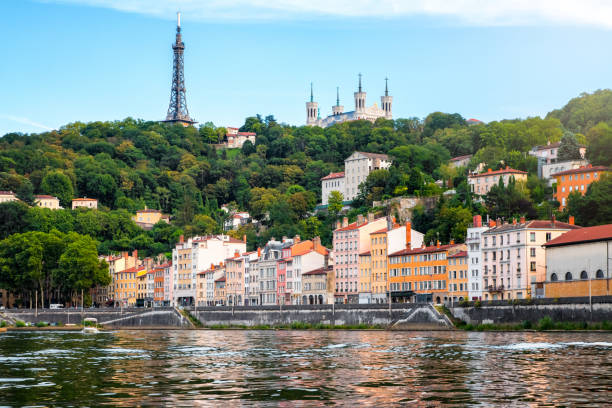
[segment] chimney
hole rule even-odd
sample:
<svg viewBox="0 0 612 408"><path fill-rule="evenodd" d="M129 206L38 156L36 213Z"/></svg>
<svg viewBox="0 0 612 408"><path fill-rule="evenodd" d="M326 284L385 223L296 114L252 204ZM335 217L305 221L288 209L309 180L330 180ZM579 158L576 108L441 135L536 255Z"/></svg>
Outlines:
<svg viewBox="0 0 612 408"><path fill-rule="evenodd" d="M406 229L405 234L405 247L406 249L410 249L412 248L411 239L411 223L410 221L406 221L405 226Z"/></svg>
<svg viewBox="0 0 612 408"><path fill-rule="evenodd" d="M239 257L240 255L238 250L236 250L234 254L234 257Z"/></svg>
<svg viewBox="0 0 612 408"><path fill-rule="evenodd" d="M184 243L184 235L181 234L179 237L179 243L182 244Z"/></svg>
<svg viewBox="0 0 612 408"><path fill-rule="evenodd" d="M451 239L450 241L450 245L454 245L455 243L454 239Z"/></svg>
<svg viewBox="0 0 612 408"><path fill-rule="evenodd" d="M551 221L553 225L554 225L556 221L556 217L555 214L552 214Z"/></svg>
<svg viewBox="0 0 612 408"><path fill-rule="evenodd" d="M282 241L283 243L286 242L287 238L286 236L282 236Z"/></svg>
<svg viewBox="0 0 612 408"><path fill-rule="evenodd" d="M127 259L128 257L128 253L129 252L125 251L123 252L122 253L122 258Z"/></svg>
<svg viewBox="0 0 612 408"><path fill-rule="evenodd" d="M247 237L245 233L243 236L243 241L246 245L247 241Z"/></svg>
<svg viewBox="0 0 612 408"><path fill-rule="evenodd" d="M347 217L343 217L342 222L342 226L343 228L348 226L348 219Z"/></svg>
<svg viewBox="0 0 612 408"><path fill-rule="evenodd" d="M482 225L482 216L480 215L477 215L473 216L473 226L476 227L481 227Z"/></svg>
<svg viewBox="0 0 612 408"><path fill-rule="evenodd" d="M489 228L493 228L496 227L496 222L493 220L489 220Z"/></svg>
<svg viewBox="0 0 612 408"><path fill-rule="evenodd" d="M370 222L374 221L374 213L369 213L368 212L367 217L368 222Z"/></svg>
<svg viewBox="0 0 612 408"><path fill-rule="evenodd" d="M501 218L498 217L496 221L496 225L498 226L502 226L503 224Z"/></svg>
<svg viewBox="0 0 612 408"><path fill-rule="evenodd" d="M313 243L313 250L317 251L316 250L321 246L321 241L319 236L317 236L312 239Z"/></svg>
<svg viewBox="0 0 612 408"><path fill-rule="evenodd" d="M258 247L257 250L257 255L259 259L261 256L261 247Z"/></svg>
<svg viewBox="0 0 612 408"><path fill-rule="evenodd" d="M492 172L492 169L490 168L488 168L487 172L490 173Z"/></svg>
<svg viewBox="0 0 612 408"><path fill-rule="evenodd" d="M341 225L341 221L339 219L336 223L336 229L340 229L342 224Z"/></svg>
<svg viewBox="0 0 612 408"><path fill-rule="evenodd" d="M219 266L221 267L219 268L223 268L224 266L224 262L220 262Z"/></svg>
<svg viewBox="0 0 612 408"><path fill-rule="evenodd" d="M525 217L520 217L520 223L523 224L527 221L526 220Z"/></svg>
<svg viewBox="0 0 612 408"><path fill-rule="evenodd" d="M440 242L438 239L436 242L436 247L439 248L440 246Z"/></svg>
<svg viewBox="0 0 612 408"><path fill-rule="evenodd" d="M138 251L136 250L135 249L132 253L132 257L137 258L138 258Z"/></svg>
<svg viewBox="0 0 612 408"><path fill-rule="evenodd" d="M569 216L569 221L568 221L570 225L575 225L575 220L574 216Z"/></svg>
<svg viewBox="0 0 612 408"><path fill-rule="evenodd" d="M513 225L517 225L517 221L516 218L513 218L512 221Z"/></svg>
<svg viewBox="0 0 612 408"><path fill-rule="evenodd" d="M362 214L358 214L357 219L357 225L363 225L364 223L364 216Z"/></svg>
<svg viewBox="0 0 612 408"><path fill-rule="evenodd" d="M214 270L215 268L215 267L214 263L211 263L211 265L210 270Z"/></svg>
<svg viewBox="0 0 612 408"><path fill-rule="evenodd" d="M301 241L301 237L299 235L295 235L293 239L294 240L294 244L296 244L300 242Z"/></svg>

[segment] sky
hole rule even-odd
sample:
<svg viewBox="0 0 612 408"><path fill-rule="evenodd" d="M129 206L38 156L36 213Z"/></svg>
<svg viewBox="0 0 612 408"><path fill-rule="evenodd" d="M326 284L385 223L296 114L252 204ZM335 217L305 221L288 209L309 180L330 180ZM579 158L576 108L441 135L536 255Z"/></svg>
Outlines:
<svg viewBox="0 0 612 408"><path fill-rule="evenodd" d="M272 114L280 122L301 126L306 120L305 102L309 99L311 81L323 117L329 114L336 98L336 87L340 86L340 101L347 111L353 109L358 76L361 72L368 105L379 103L384 90L384 78L388 76L394 118L421 117L438 110L487 121L542 116L582 93L612 87L612 2L597 0L251 0L0 0L0 135L11 132L38 133L75 122L118 120L128 117L150 120L164 120L168 109L172 70L172 51L178 10L182 12L182 31L185 44L185 77L189 114L200 123L212 122L217 126L241 126L247 116Z"/></svg>

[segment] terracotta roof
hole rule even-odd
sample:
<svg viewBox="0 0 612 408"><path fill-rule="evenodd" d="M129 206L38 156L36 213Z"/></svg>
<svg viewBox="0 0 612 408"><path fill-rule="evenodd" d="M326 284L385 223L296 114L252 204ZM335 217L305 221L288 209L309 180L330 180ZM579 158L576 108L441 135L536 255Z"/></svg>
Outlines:
<svg viewBox="0 0 612 408"><path fill-rule="evenodd" d="M153 209L145 209L141 210L137 210L136 213L161 213L161 210Z"/></svg>
<svg viewBox="0 0 612 408"><path fill-rule="evenodd" d="M377 234L381 233L388 232L388 230L386 227L377 231L375 231L371 233L370 234L370 235Z"/></svg>
<svg viewBox="0 0 612 408"><path fill-rule="evenodd" d="M572 230L567 232L552 240L547 242L543 246L548 247L552 247L599 241L612 240L612 224L606 224L608 225L603 225L591 227L586 227Z"/></svg>
<svg viewBox="0 0 612 408"><path fill-rule="evenodd" d="M91 198L75 198L71 201L97 201L97 199Z"/></svg>
<svg viewBox="0 0 612 408"><path fill-rule="evenodd" d="M388 256L393 256L410 255L426 253L444 252L461 244L446 244L448 245L432 246L426 247L424 248L406 249L391 254Z"/></svg>
<svg viewBox="0 0 612 408"><path fill-rule="evenodd" d="M57 199L56 197L49 195L35 195L35 198L44 199Z"/></svg>
<svg viewBox="0 0 612 408"><path fill-rule="evenodd" d="M357 225L357 222L354 222L345 227L342 227L338 229L335 229L334 232L339 231L347 231L351 230L358 229L368 224L369 223L366 219L363 224L359 225ZM375 219L373 222L378 220L385 217L380 217L382 218Z"/></svg>
<svg viewBox="0 0 612 408"><path fill-rule="evenodd" d="M0 195L13 195L15 194L11 191L0 191Z"/></svg>
<svg viewBox="0 0 612 408"><path fill-rule="evenodd" d="M328 175L322 178L321 179L321 180L325 180L332 179L341 178L345 176L345 173L343 172L339 172L335 173L331 173Z"/></svg>
<svg viewBox="0 0 612 408"><path fill-rule="evenodd" d="M452 255L450 255L446 258L458 258L467 257L467 251L461 251L457 253Z"/></svg>
<svg viewBox="0 0 612 408"><path fill-rule="evenodd" d="M497 226L489 229L482 234L492 234L500 232L507 231L525 229L577 229L582 227L559 221L545 220L533 220L531 221L527 221L523 223L518 222L517 224L510 223Z"/></svg>
<svg viewBox="0 0 612 408"><path fill-rule="evenodd" d="M483 177L492 175L503 174L527 174L527 172L514 169L507 167L504 169L494 171L490 171L483 173L471 175L467 176L469 177Z"/></svg>
<svg viewBox="0 0 612 408"><path fill-rule="evenodd" d="M331 267L322 267L324 268L319 268L314 270L302 273L302 275L317 275L326 274L334 269Z"/></svg>
<svg viewBox="0 0 612 408"><path fill-rule="evenodd" d="M226 281L226 277L224 276L221 277L215 280L215 282L224 282Z"/></svg>
<svg viewBox="0 0 612 408"><path fill-rule="evenodd" d="M306 254L314 250L314 242L310 240L305 240L307 241L302 241L298 243L291 246L291 256L298 256ZM329 252L328 249L320 245L316 248L316 252L326 256Z"/></svg>
<svg viewBox="0 0 612 408"><path fill-rule="evenodd" d="M243 136L256 136L256 133L254 132L239 132L236 134Z"/></svg>
<svg viewBox="0 0 612 408"><path fill-rule="evenodd" d="M551 173L551 177L558 176L574 174L594 172L598 171L601 172L607 172L611 171L611 169L605 166L594 166L588 165L590 166L581 166L580 168L568 170L552 174Z"/></svg>
<svg viewBox="0 0 612 408"><path fill-rule="evenodd" d="M145 269L144 265L139 265L141 266L137 266L126 269L120 271L116 271L116 273L131 272L137 272L141 271Z"/></svg>
<svg viewBox="0 0 612 408"><path fill-rule="evenodd" d="M384 160L389 160L389 156L385 154L373 153L367 152L357 151L354 153L358 153L363 155L372 159L376 159L376 158Z"/></svg>
<svg viewBox="0 0 612 408"><path fill-rule="evenodd" d="M359 253L359 256L369 256L371 255L371 251L366 251Z"/></svg>
<svg viewBox="0 0 612 408"><path fill-rule="evenodd" d="M472 156L471 154L469 155L467 155L455 157L450 159L450 161L458 161L473 157Z"/></svg>

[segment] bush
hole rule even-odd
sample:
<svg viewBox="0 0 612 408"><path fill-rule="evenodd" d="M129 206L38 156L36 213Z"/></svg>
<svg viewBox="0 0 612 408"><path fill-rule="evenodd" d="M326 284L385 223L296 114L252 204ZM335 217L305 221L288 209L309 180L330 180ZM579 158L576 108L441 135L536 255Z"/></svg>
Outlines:
<svg viewBox="0 0 612 408"><path fill-rule="evenodd" d="M550 330L554 328L554 323L552 319L548 316L546 316L538 321L538 330Z"/></svg>
<svg viewBox="0 0 612 408"><path fill-rule="evenodd" d="M0 328L8 327L7 326L7 322L5 321L1 321L0 324Z"/></svg>
<svg viewBox="0 0 612 408"><path fill-rule="evenodd" d="M25 322L20 320L16 320L15 325L17 327L26 327L26 323Z"/></svg>
<svg viewBox="0 0 612 408"><path fill-rule="evenodd" d="M469 307L470 303L468 300L465 299L459 302L460 307Z"/></svg>
<svg viewBox="0 0 612 408"><path fill-rule="evenodd" d="M481 300L476 300L474 303L474 307L479 308L483 305L482 304Z"/></svg>
<svg viewBox="0 0 612 408"><path fill-rule="evenodd" d="M532 325L531 321L527 320L522 322L522 328L526 330L532 329Z"/></svg>
<svg viewBox="0 0 612 408"><path fill-rule="evenodd" d="M41 321L36 323L36 327L47 327L48 325L48 323Z"/></svg>

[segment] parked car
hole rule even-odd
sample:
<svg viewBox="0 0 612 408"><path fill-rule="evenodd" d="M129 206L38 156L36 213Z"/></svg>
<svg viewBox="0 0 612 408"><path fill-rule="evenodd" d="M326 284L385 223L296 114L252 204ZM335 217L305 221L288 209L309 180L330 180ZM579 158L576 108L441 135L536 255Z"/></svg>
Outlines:
<svg viewBox="0 0 612 408"><path fill-rule="evenodd" d="M63 309L64 307L64 305L62 304L50 304L50 309Z"/></svg>

